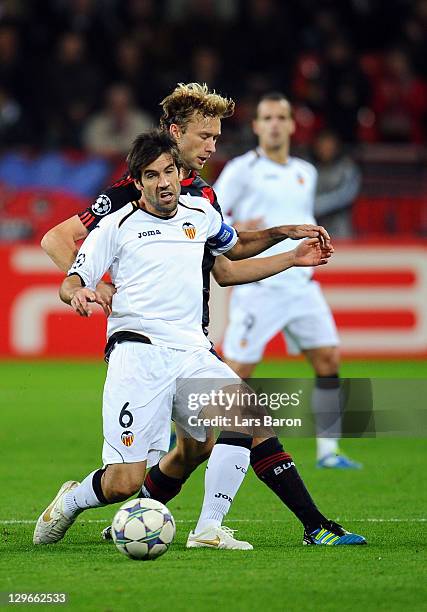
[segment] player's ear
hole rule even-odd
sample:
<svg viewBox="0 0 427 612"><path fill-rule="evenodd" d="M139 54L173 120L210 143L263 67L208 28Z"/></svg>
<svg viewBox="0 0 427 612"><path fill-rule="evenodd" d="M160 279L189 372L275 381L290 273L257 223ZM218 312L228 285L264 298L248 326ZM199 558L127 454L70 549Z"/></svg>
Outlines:
<svg viewBox="0 0 427 612"><path fill-rule="evenodd" d="M142 192L144 188L143 187L142 183L139 180L135 179L134 178L134 182L137 189Z"/></svg>
<svg viewBox="0 0 427 612"><path fill-rule="evenodd" d="M293 135L295 133L296 127L295 121L292 117L290 120L289 133L291 135Z"/></svg>
<svg viewBox="0 0 427 612"><path fill-rule="evenodd" d="M255 135L259 136L258 131L258 124L257 119L254 119L252 122L252 129Z"/></svg>
<svg viewBox="0 0 427 612"><path fill-rule="evenodd" d="M171 136L177 141L179 140L182 134L182 132L180 126L176 124L172 123L169 127L169 131Z"/></svg>

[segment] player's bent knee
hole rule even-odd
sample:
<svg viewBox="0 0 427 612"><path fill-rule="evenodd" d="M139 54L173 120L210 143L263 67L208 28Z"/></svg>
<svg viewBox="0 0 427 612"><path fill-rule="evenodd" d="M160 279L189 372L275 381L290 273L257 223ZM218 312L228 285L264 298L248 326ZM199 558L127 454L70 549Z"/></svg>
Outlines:
<svg viewBox="0 0 427 612"><path fill-rule="evenodd" d="M111 483L108 498L111 501L119 501L127 499L132 496L140 490L142 483L139 479L122 479Z"/></svg>
<svg viewBox="0 0 427 612"><path fill-rule="evenodd" d="M338 349L334 347L317 349L313 356L312 362L316 373L319 376L332 376L338 374L340 363L340 358Z"/></svg>
<svg viewBox="0 0 427 612"><path fill-rule="evenodd" d="M119 501L127 499L139 491L144 481L145 469L145 462L135 464L125 464L111 465L107 468L102 485L105 497L111 502Z"/></svg>

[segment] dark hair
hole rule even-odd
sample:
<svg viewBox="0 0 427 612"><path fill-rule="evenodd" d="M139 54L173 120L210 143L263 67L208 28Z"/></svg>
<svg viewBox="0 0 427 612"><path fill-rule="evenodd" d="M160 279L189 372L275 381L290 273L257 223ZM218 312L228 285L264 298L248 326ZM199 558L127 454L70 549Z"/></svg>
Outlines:
<svg viewBox="0 0 427 612"><path fill-rule="evenodd" d="M175 141L165 130L155 129L139 135L134 141L131 149L127 157L127 162L130 174L133 179L140 180L141 176L143 170L160 156L165 153L170 154L174 162L178 169L182 166L178 149Z"/></svg>
<svg viewBox="0 0 427 612"><path fill-rule="evenodd" d="M292 106L290 101L286 96L284 93L277 91L272 91L266 93L262 95L258 102L256 109L256 115L258 115L258 108L261 103L265 101L276 101L278 102L283 101L288 103L290 107L291 111L291 117L292 115Z"/></svg>
<svg viewBox="0 0 427 612"><path fill-rule="evenodd" d="M262 95L259 101L259 103L267 100L270 101L280 101L284 100L290 104L290 103L287 97L282 92L276 91L272 91L266 93Z"/></svg>

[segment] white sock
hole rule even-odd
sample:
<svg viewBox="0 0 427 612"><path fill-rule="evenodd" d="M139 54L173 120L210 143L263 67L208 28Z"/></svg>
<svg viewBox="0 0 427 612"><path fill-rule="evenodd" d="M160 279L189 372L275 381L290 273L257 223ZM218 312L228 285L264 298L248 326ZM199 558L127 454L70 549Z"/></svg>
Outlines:
<svg viewBox="0 0 427 612"><path fill-rule="evenodd" d="M205 494L201 513L194 533L199 533L207 528L220 526L224 517L228 512L232 502L244 478L250 463L250 450L245 447L219 443L214 446L206 468L205 477Z"/></svg>
<svg viewBox="0 0 427 612"><path fill-rule="evenodd" d="M327 438L317 437L316 441L317 443L317 459L320 460L329 455L338 454L338 438Z"/></svg>
<svg viewBox="0 0 427 612"><path fill-rule="evenodd" d="M317 443L317 460L321 459L330 454L338 452L338 441L341 436L341 391L340 387L325 389L316 386L313 391L312 398L312 406L316 421Z"/></svg>
<svg viewBox="0 0 427 612"><path fill-rule="evenodd" d="M79 514L85 509L98 507L106 505L104 503L100 502L93 488L93 476L99 470L97 469L88 475L81 483L81 484L71 491L66 494L63 499L63 511L65 515L70 518Z"/></svg>

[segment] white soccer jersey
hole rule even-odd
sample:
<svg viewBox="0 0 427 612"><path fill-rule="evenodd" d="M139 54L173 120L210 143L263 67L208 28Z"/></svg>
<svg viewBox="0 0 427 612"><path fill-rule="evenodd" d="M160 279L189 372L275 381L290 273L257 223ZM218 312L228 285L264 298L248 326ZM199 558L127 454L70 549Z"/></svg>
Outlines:
<svg viewBox="0 0 427 612"><path fill-rule="evenodd" d="M108 317L107 334L108 338L114 332L126 330L144 334L156 345L162 345L174 348L211 347L202 330L202 261L205 244L208 240L214 255L224 253L233 247L238 239L235 231L224 224L219 214L204 198L185 195L180 197L176 213L172 218L161 218L139 208L136 203L131 203L101 220L84 242L68 274L77 273L88 287L93 289L108 269L117 291L112 300L112 314Z"/></svg>
<svg viewBox="0 0 427 612"><path fill-rule="evenodd" d="M312 164L291 156L286 164L279 164L267 158L260 148L235 158L227 163L214 186L218 199L227 216L227 221L234 223L244 222L262 216L264 227L311 223L316 224L313 211L317 177L317 172ZM312 269L300 267L289 270L259 282L266 285L294 287L306 283L312 274ZM261 255L263 257L288 251L295 248L299 242L288 239L277 244Z"/></svg>

